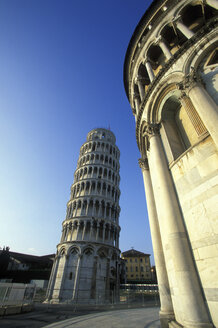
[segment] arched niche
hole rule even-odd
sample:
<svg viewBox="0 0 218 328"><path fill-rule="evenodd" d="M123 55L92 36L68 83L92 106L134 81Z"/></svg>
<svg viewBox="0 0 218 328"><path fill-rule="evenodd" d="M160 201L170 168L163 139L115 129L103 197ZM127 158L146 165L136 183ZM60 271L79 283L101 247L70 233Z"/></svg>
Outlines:
<svg viewBox="0 0 218 328"><path fill-rule="evenodd" d="M189 148L196 144L199 140L198 129L202 122L199 116L188 97L181 98L181 93L177 90L173 91L162 105L161 116L161 127L160 132L167 158L169 163L173 162Z"/></svg>

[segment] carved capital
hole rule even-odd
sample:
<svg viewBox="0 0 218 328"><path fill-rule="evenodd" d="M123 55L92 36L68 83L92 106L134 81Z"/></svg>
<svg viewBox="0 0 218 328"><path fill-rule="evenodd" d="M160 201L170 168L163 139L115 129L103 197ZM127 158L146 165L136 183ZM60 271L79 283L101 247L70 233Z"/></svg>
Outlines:
<svg viewBox="0 0 218 328"><path fill-rule="evenodd" d="M165 42L165 38L164 40L163 36L159 35L161 36L158 36L155 40L155 44L157 45L161 42Z"/></svg>
<svg viewBox="0 0 218 328"><path fill-rule="evenodd" d="M139 165L142 170L149 170L148 159L146 158L142 158L138 159L138 161Z"/></svg>
<svg viewBox="0 0 218 328"><path fill-rule="evenodd" d="M145 78L139 75L134 79L135 84L138 84L140 82L144 82L145 80Z"/></svg>
<svg viewBox="0 0 218 328"><path fill-rule="evenodd" d="M182 97L186 94L184 93L189 93L190 90L198 84L199 84L203 85L204 83L202 79L198 73L193 67L191 71L189 74L184 77L183 81L177 84L177 88L182 91Z"/></svg>
<svg viewBox="0 0 218 328"><path fill-rule="evenodd" d="M148 124L145 129L144 134L144 136L146 136L150 139L151 137L159 134L160 128L160 124Z"/></svg>
<svg viewBox="0 0 218 328"><path fill-rule="evenodd" d="M133 97L134 101L136 99L140 99L140 96L138 92L134 92Z"/></svg>

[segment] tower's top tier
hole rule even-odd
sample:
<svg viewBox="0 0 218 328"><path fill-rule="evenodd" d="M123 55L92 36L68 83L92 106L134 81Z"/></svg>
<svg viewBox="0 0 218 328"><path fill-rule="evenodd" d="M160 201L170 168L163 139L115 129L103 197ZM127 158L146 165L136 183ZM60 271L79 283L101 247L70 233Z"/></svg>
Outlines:
<svg viewBox="0 0 218 328"><path fill-rule="evenodd" d="M116 138L112 131L102 128L97 128L90 131L87 136L87 141L96 140L103 140L111 142L113 144L115 144L116 140Z"/></svg>

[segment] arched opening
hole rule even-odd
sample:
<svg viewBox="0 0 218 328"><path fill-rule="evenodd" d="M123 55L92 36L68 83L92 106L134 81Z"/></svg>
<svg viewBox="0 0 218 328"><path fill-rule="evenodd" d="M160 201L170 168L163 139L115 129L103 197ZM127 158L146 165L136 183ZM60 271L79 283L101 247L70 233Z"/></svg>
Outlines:
<svg viewBox="0 0 218 328"><path fill-rule="evenodd" d="M100 194L101 188L101 183L99 181L97 184L97 193Z"/></svg>
<svg viewBox="0 0 218 328"><path fill-rule="evenodd" d="M95 215L98 216L99 216L99 203L98 199L95 203Z"/></svg>
<svg viewBox="0 0 218 328"><path fill-rule="evenodd" d="M169 163L173 161L179 157L185 150L192 146L199 141L199 137L206 131L205 127L189 98L186 97L181 100L175 94L169 98L165 101L162 111L162 126L160 131L162 139L166 153Z"/></svg>
<svg viewBox="0 0 218 328"><path fill-rule="evenodd" d="M91 187L91 193L94 193L96 184L94 183L96 182L92 182Z"/></svg>
<svg viewBox="0 0 218 328"><path fill-rule="evenodd" d="M89 167L88 172L88 176L91 177L92 173L92 167Z"/></svg>
<svg viewBox="0 0 218 328"><path fill-rule="evenodd" d="M87 195L89 192L90 186L90 182L88 182L86 183L86 187L85 194Z"/></svg>
<svg viewBox="0 0 218 328"><path fill-rule="evenodd" d="M81 202L79 199L77 209L76 216L80 216L81 214Z"/></svg>
<svg viewBox="0 0 218 328"><path fill-rule="evenodd" d="M102 194L102 195L106 195L106 183L103 183Z"/></svg>
<svg viewBox="0 0 218 328"><path fill-rule="evenodd" d="M92 146L92 151L95 151L96 149L96 143L94 142Z"/></svg>
<svg viewBox="0 0 218 328"><path fill-rule="evenodd" d="M162 38L164 43L167 45L173 55L176 52L182 44L187 40L183 34L178 30L177 31L173 25L166 25L162 30L160 34Z"/></svg>
<svg viewBox="0 0 218 328"><path fill-rule="evenodd" d="M203 6L201 5L188 5L180 12L182 20L182 21L191 31L195 32L202 27L205 23L204 15L203 10Z"/></svg>
<svg viewBox="0 0 218 328"><path fill-rule="evenodd" d="M93 173L94 177L96 177L97 173L97 167L94 167L94 175Z"/></svg>
<svg viewBox="0 0 218 328"><path fill-rule="evenodd" d="M103 218L105 214L105 202L103 201L101 201L102 214Z"/></svg>
<svg viewBox="0 0 218 328"><path fill-rule="evenodd" d="M147 55L152 68L154 73L154 75L158 75L157 74L162 67L165 63L166 59L164 55L162 50L161 49L158 45L151 45L149 49L148 50Z"/></svg>

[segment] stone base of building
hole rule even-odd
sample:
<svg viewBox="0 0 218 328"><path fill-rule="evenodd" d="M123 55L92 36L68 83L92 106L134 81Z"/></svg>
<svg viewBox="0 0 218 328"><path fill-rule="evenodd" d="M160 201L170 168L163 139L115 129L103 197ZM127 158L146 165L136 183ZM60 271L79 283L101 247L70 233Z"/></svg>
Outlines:
<svg viewBox="0 0 218 328"><path fill-rule="evenodd" d="M208 323L204 323L188 324L182 325L175 321L171 321L169 324L169 328L212 328L213 326L213 325L209 323L207 324Z"/></svg>
<svg viewBox="0 0 218 328"><path fill-rule="evenodd" d="M173 321L175 318L174 313L165 313L160 311L159 314L160 321L161 325L161 328L169 328L169 323Z"/></svg>
<svg viewBox="0 0 218 328"><path fill-rule="evenodd" d="M185 327L179 324L175 321L171 321L169 324L169 328L180 328Z"/></svg>

